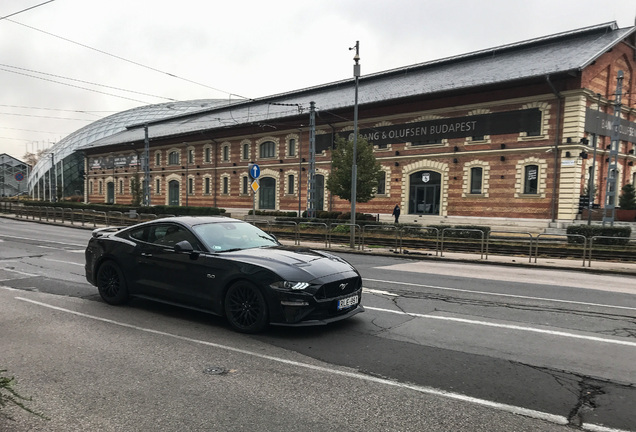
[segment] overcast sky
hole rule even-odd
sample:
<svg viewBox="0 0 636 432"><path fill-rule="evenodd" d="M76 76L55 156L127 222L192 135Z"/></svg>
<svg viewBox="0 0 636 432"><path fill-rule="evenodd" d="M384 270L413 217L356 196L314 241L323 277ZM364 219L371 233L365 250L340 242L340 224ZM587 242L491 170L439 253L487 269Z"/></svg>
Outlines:
<svg viewBox="0 0 636 432"><path fill-rule="evenodd" d="M237 96L255 98L351 78L354 52L348 50L359 39L362 75L613 21L621 28L634 26L636 14L636 0L321 0L315 1L293 0L56 0L9 17L2 18L48 1L44 0L0 0L0 21L0 151L21 159L25 153L50 146L74 131L102 117L139 106L178 100L217 98L237 100Z"/></svg>

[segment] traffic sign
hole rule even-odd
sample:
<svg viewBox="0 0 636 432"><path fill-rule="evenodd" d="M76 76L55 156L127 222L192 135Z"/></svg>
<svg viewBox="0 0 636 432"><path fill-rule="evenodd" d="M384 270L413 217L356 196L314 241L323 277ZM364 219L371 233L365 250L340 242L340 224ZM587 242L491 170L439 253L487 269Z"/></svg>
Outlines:
<svg viewBox="0 0 636 432"><path fill-rule="evenodd" d="M24 174L20 172L19 172L15 174L15 180L18 181L23 181L24 179Z"/></svg>
<svg viewBox="0 0 636 432"><path fill-rule="evenodd" d="M256 164L249 164L248 168L250 176L254 179L257 179L260 175L260 167Z"/></svg>
<svg viewBox="0 0 636 432"><path fill-rule="evenodd" d="M251 187L256 194L257 190L258 192L259 186L258 180L254 180L251 184Z"/></svg>

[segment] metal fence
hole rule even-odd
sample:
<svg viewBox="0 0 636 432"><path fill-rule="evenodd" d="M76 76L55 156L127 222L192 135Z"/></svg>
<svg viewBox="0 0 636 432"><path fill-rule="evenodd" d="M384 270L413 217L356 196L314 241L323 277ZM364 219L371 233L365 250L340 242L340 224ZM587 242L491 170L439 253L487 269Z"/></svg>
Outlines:
<svg viewBox="0 0 636 432"><path fill-rule="evenodd" d="M542 234L534 235L529 232L499 231L490 231L486 233L478 229L457 228L449 227L441 230L437 227L417 227L389 225L354 225L346 223L302 222L255 219L246 219L247 222L260 227L265 231L278 237L291 238L296 246L305 243L324 242L325 248L331 249L337 241L340 247L347 242L335 231L342 226L353 228L354 248L363 251L380 247L389 248L392 252L400 254L407 253L404 247L405 238L418 250L433 250L436 256L443 257L445 251L450 253L449 244L451 239L455 242L453 251L456 251L458 241L475 244L479 251L480 259L488 260L493 243L501 244L508 243L520 244L527 248L527 261L537 263L541 250L549 245L567 245L569 253L573 251L581 256L583 266L591 267L594 253L608 250L613 245L602 244L609 242L621 242L631 247L636 241L628 237L618 237L596 236L589 238L579 234ZM108 212L88 209L79 209L39 206L25 206L10 202L0 201L0 212L15 214L18 219L45 221L55 223L96 227L106 225L126 226L145 221L172 216L144 213L112 211ZM466 237L471 237L470 233L474 233L474 238L457 238L458 231Z"/></svg>

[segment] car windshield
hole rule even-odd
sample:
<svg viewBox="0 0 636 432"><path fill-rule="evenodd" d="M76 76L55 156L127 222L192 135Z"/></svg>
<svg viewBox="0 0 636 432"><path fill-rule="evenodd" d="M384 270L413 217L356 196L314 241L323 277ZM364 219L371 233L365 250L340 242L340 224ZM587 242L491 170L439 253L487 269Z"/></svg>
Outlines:
<svg viewBox="0 0 636 432"><path fill-rule="evenodd" d="M275 246L279 245L277 240L260 229L248 223L242 222L224 222L220 223L214 223L202 224L193 226L193 230L200 238L208 249L213 252L223 252L253 248Z"/></svg>

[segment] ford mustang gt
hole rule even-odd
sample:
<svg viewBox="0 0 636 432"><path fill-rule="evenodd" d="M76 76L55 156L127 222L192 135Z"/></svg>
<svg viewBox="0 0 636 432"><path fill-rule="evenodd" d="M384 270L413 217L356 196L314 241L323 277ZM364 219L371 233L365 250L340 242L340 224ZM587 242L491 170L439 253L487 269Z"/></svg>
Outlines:
<svg viewBox="0 0 636 432"><path fill-rule="evenodd" d="M252 333L263 331L268 324L297 326L325 324L350 317L365 310L360 306L362 287L361 277L353 266L339 257L320 251L284 247L272 236L247 222L225 217L172 217L138 224L127 228L105 228L94 230L85 252L85 267L86 279L97 288L103 300L112 305L124 304L132 297L148 299L225 316L233 328L241 332Z"/></svg>

